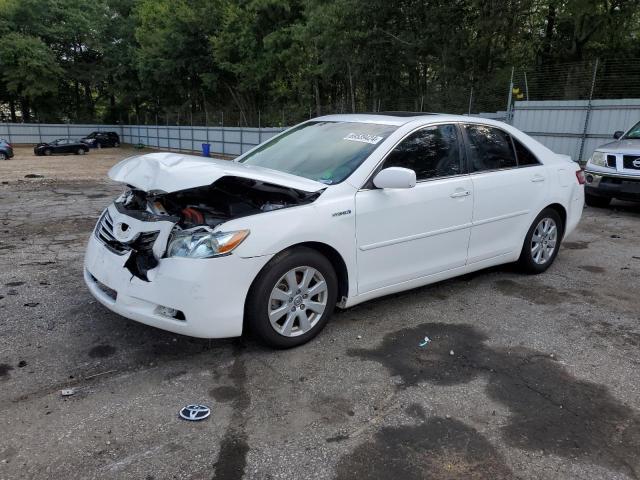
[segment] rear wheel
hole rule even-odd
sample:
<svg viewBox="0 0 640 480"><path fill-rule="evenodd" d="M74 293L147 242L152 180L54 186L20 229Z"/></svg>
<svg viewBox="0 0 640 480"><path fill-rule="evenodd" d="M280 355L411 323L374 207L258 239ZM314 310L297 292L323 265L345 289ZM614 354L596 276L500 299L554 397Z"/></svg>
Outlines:
<svg viewBox="0 0 640 480"><path fill-rule="evenodd" d="M610 205L611 199L610 197L598 196L586 193L585 194L585 202L589 207L604 208Z"/></svg>
<svg viewBox="0 0 640 480"><path fill-rule="evenodd" d="M114 142L113 146L117 148L118 147L120 147L120 143L117 141L115 142Z"/></svg>
<svg viewBox="0 0 640 480"><path fill-rule="evenodd" d="M78 154L76 155L82 155L86 153L86 151L82 148L78 148L76 153Z"/></svg>
<svg viewBox="0 0 640 480"><path fill-rule="evenodd" d="M47 148L48 149L45 149L43 153L44 153L45 156L50 156L52 154L52 150Z"/></svg>
<svg viewBox="0 0 640 480"><path fill-rule="evenodd" d="M7 160L8 158L8 157L5 152L0 152L0 161Z"/></svg>
<svg viewBox="0 0 640 480"><path fill-rule="evenodd" d="M246 315L248 326L264 343L277 348L291 348L305 343L317 335L327 323L335 307L337 295L337 276L330 261L315 250L305 247L298 247L281 253L272 259L257 277L249 292L246 304Z"/></svg>
<svg viewBox="0 0 640 480"><path fill-rule="evenodd" d="M551 208L546 208L538 215L532 224L526 236L518 263L525 272L535 274L541 273L547 270L556 258L560 245L564 230L564 226L561 218L557 211Z"/></svg>
<svg viewBox="0 0 640 480"><path fill-rule="evenodd" d="M102 148L102 144L100 142L96 142L96 147L97 149L101 149Z"/></svg>

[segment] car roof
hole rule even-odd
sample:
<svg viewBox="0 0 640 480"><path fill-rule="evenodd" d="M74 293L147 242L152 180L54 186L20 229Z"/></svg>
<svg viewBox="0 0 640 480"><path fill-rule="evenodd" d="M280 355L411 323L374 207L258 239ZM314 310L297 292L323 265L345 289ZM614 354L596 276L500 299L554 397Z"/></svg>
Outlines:
<svg viewBox="0 0 640 480"><path fill-rule="evenodd" d="M322 116L312 119L314 121L356 122L357 123L370 123L400 126L412 122L416 122L423 121L425 124L437 122L460 122L481 123L489 125L504 126L505 123L485 118L463 115L456 115L440 113L414 112L378 112L374 113L338 114Z"/></svg>

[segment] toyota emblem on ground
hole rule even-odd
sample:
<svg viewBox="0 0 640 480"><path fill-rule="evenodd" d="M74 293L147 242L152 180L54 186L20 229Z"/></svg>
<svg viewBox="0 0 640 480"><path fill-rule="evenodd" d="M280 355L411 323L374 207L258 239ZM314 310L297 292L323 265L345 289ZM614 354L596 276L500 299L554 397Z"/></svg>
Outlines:
<svg viewBox="0 0 640 480"><path fill-rule="evenodd" d="M179 413L180 417L186 420L193 421L198 421L203 420L210 416L210 408L204 405L191 404L182 408Z"/></svg>

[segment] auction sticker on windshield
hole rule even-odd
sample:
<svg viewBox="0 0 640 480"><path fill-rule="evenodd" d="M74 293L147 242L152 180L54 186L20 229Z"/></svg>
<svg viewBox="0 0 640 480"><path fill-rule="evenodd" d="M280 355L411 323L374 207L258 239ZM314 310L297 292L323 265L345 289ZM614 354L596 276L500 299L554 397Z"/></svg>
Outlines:
<svg viewBox="0 0 640 480"><path fill-rule="evenodd" d="M374 145L380 142L384 137L365 134L350 133L343 139L346 140L374 144Z"/></svg>

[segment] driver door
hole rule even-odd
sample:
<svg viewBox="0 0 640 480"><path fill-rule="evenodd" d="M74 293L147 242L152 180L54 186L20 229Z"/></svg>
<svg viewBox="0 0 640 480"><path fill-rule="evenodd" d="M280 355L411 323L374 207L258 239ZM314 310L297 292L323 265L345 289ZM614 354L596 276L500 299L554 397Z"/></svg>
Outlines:
<svg viewBox="0 0 640 480"><path fill-rule="evenodd" d="M466 264L473 209L473 185L467 172L458 127L454 124L445 124L425 127L408 135L392 150L384 161L381 169L393 166L409 168L416 172L417 182L415 187L406 189L377 189L370 183L356 194L356 227L359 294L464 266Z"/></svg>

